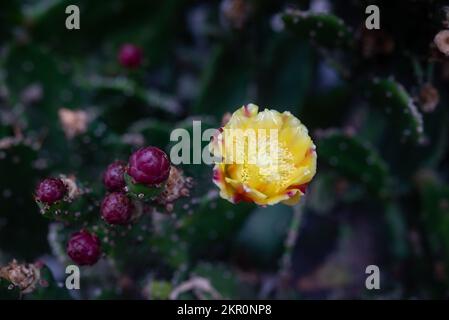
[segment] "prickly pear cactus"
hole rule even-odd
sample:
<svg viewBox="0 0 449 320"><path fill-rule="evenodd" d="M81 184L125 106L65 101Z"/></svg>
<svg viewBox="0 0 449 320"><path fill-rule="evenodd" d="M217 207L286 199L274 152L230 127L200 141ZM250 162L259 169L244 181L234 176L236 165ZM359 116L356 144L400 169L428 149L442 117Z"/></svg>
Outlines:
<svg viewBox="0 0 449 320"><path fill-rule="evenodd" d="M445 298L449 287L449 169L448 136L449 26L449 10L442 0L413 1L405 5L386 0L368 1L318 0L273 1L231 0L189 2L180 0L156 1L131 0L99 1L76 0L69 3L80 7L81 29L69 31L65 25L67 0L42 1L0 1L0 299L135 299L408 298ZM224 141L226 128L279 128L281 143L274 160L281 160L281 174L265 168L205 161L206 156ZM381 290L368 291L365 286L366 266L377 265L381 273ZM376 5L380 12L380 29L366 29L367 5ZM221 149L221 162L230 155Z"/></svg>

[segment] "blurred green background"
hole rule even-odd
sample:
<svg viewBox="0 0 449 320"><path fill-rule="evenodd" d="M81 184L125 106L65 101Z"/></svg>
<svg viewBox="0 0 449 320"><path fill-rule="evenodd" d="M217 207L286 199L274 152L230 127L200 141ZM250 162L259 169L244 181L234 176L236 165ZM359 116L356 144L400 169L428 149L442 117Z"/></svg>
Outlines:
<svg viewBox="0 0 449 320"><path fill-rule="evenodd" d="M44 261L48 267L42 276L52 284L23 297L32 299L65 298L102 299L167 299L173 288L196 277L205 277L222 298L346 299L423 299L448 297L449 230L448 139L448 99L449 61L434 41L435 35L449 26L445 1L241 0L169 0L163 1L123 0L97 1L78 0L0 1L0 265L5 265L14 258L21 262ZM116 159L126 160L131 152L142 145L154 145L169 151L171 130L181 127L191 129L192 119L202 120L203 129L219 127L223 116L250 102L281 111L289 110L306 125L317 146L318 170L303 203L298 237L291 252L283 245L292 222L293 208L280 205L263 209L247 204L233 205L217 197L209 166L188 164L181 169L194 178L195 188L188 203L176 209L174 214L146 218L94 267L82 267L82 291L74 293L61 288L67 258L63 249L72 227L42 218L32 197L37 181L49 175L72 174L90 186L97 201L89 211L95 212L104 192L100 178L106 166ZM69 137L59 115L61 108L85 112L89 120L86 128ZM143 65L135 70L127 70L116 59L121 46L128 42L143 49ZM377 3L381 11L381 30L369 30L364 27L366 6ZM365 267L378 264L381 274L381 290L365 289ZM81 12L81 30L67 30L65 7L78 4ZM288 282L281 275L283 253L292 258ZM179 298L213 298L209 292L185 291ZM4 288L2 297L17 297L17 292Z"/></svg>

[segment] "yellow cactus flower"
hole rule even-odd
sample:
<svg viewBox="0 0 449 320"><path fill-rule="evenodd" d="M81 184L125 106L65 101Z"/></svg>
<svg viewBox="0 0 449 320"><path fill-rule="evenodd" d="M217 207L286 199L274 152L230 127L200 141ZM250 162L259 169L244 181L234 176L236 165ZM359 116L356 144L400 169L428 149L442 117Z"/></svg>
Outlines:
<svg viewBox="0 0 449 320"><path fill-rule="evenodd" d="M281 113L275 110L266 109L260 112L258 106L249 104L234 112L228 121L211 140L210 148L216 159L214 170L213 181L219 188L221 197L235 203L242 201L254 202L259 205L273 205L280 202L291 205L296 204L305 193L305 189L316 173L316 164L317 156L314 143L308 134L307 128L294 116L288 111Z"/></svg>

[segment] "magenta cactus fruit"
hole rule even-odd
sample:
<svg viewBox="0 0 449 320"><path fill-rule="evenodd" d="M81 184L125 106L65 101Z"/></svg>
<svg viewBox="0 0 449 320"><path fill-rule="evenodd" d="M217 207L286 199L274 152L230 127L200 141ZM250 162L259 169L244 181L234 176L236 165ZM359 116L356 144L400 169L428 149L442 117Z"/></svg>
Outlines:
<svg viewBox="0 0 449 320"><path fill-rule="evenodd" d="M120 64L124 67L132 69L137 68L142 64L143 57L143 53L141 49L137 46L133 44L126 44L122 45L119 51L118 58Z"/></svg>
<svg viewBox="0 0 449 320"><path fill-rule="evenodd" d="M50 205L54 203L63 199L67 192L67 188L61 179L53 178L47 178L39 183L35 191L36 199L42 202Z"/></svg>
<svg viewBox="0 0 449 320"><path fill-rule="evenodd" d="M105 186L108 191L122 191L126 184L124 178L125 169L126 165L123 161L115 161L109 165L104 173L103 178L103 182Z"/></svg>
<svg viewBox="0 0 449 320"><path fill-rule="evenodd" d="M125 193L115 192L106 196L103 201L101 207L101 214L105 221L110 224L117 225L123 225L128 223L132 215L134 207L131 200L127 197Z"/></svg>
<svg viewBox="0 0 449 320"><path fill-rule="evenodd" d="M130 177L134 180L133 182L150 186L158 185L163 183L168 179L171 167L169 159L165 152L156 147L151 146L149 147L141 148L132 154L129 160L129 164L127 172Z"/></svg>

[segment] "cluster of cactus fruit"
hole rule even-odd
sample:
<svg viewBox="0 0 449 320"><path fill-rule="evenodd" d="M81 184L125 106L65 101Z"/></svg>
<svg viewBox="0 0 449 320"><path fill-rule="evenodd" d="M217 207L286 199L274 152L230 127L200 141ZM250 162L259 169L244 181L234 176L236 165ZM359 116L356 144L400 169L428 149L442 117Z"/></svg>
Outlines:
<svg viewBox="0 0 449 320"><path fill-rule="evenodd" d="M108 193L103 199L101 203L99 215L109 227L124 226L137 222L141 215L151 212L150 203L165 204L169 212L174 200L182 196L188 196L191 179L187 178L188 183L183 183L179 169L171 166L170 161L165 152L156 147L150 146L135 151L129 158L129 164L122 161L115 161L108 166L103 175L103 183ZM62 178L47 178L39 183L35 192L35 199L41 211L42 215L62 221L74 221L80 217L73 209L75 203L80 200L87 191L81 188L74 179ZM84 224L84 228L72 234L68 241L66 250L69 257L78 265L93 265L98 261L102 253L100 240L95 233L88 231L90 224ZM89 217L91 226L97 222L95 218ZM180 190L174 186L180 183L183 185ZM171 172L173 178L168 182Z"/></svg>

